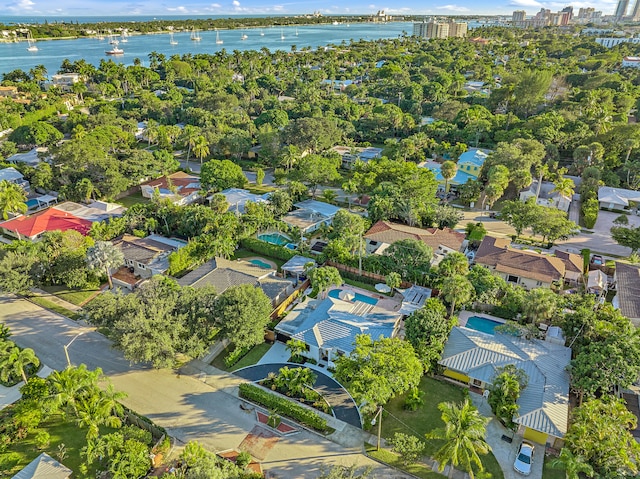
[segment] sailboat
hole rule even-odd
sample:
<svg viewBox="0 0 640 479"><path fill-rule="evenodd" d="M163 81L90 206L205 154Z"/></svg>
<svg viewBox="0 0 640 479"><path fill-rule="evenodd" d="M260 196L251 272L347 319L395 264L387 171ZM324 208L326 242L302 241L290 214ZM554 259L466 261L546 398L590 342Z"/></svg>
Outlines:
<svg viewBox="0 0 640 479"><path fill-rule="evenodd" d="M191 40L194 41L201 41L201 38L198 31L194 28L192 29L191 36Z"/></svg>
<svg viewBox="0 0 640 479"><path fill-rule="evenodd" d="M261 30L260 35L260 36L264 36L265 35L263 30Z"/></svg>
<svg viewBox="0 0 640 479"><path fill-rule="evenodd" d="M296 38L298 35L298 30L296 26L295 33Z"/></svg>
<svg viewBox="0 0 640 479"><path fill-rule="evenodd" d="M119 42L115 37L114 35L110 34L109 39L109 43L112 45L118 45L119 43Z"/></svg>
<svg viewBox="0 0 640 479"><path fill-rule="evenodd" d="M173 32L170 32L170 45L177 45L178 43L175 39L174 41Z"/></svg>
<svg viewBox="0 0 640 479"><path fill-rule="evenodd" d="M247 35L243 33L241 36L241 40L245 40L249 38L248 37Z"/></svg>
<svg viewBox="0 0 640 479"><path fill-rule="evenodd" d="M109 56L117 56L122 55L124 54L124 50L118 47L119 42L117 40L113 40L111 43L115 46L110 50L105 51L105 54Z"/></svg>
<svg viewBox="0 0 640 479"><path fill-rule="evenodd" d="M38 47L35 44L35 40L34 40L30 31L30 29L27 34L27 40L29 45L27 49L30 52L34 52L38 51Z"/></svg>
<svg viewBox="0 0 640 479"><path fill-rule="evenodd" d="M223 44L223 39L222 41L219 37L219 33L220 32L216 31L216 44Z"/></svg>
<svg viewBox="0 0 640 479"><path fill-rule="evenodd" d="M282 28L281 30L281 40L284 40L285 38Z"/></svg>
<svg viewBox="0 0 640 479"><path fill-rule="evenodd" d="M126 31L122 31L121 36L120 43L127 43L128 41Z"/></svg>

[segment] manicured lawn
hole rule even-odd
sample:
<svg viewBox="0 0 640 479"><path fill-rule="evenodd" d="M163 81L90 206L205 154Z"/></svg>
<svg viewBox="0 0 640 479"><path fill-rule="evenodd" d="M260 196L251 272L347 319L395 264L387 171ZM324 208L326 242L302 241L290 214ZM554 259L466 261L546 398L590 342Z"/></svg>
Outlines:
<svg viewBox="0 0 640 479"><path fill-rule="evenodd" d="M42 307L50 310L58 314L60 314L69 318L75 320L79 319L79 315L76 313L58 305L44 298L36 296L32 296L25 298L30 301Z"/></svg>
<svg viewBox="0 0 640 479"><path fill-rule="evenodd" d="M343 278L343 280L346 284L373 292L377 294L378 295L389 296L382 293L381 293L375 289L374 285L367 283L355 280L353 280L349 278Z"/></svg>
<svg viewBox="0 0 640 479"><path fill-rule="evenodd" d="M83 461L80 451L86 444L86 434L87 430L78 428L73 420L64 420L59 416L54 416L40 426L25 439L19 441L9 446L5 453L0 454L0 471L4 471L0 476L4 474L9 477L35 459L41 452L45 452L74 471L74 477L96 477L96 464L88 469L88 474L81 474L80 465ZM50 433L50 445L43 450L37 450L35 443L35 437L41 430ZM63 443L66 456L63 460L59 460L59 447ZM114 430L109 428L101 428L101 434L108 434Z"/></svg>
<svg viewBox="0 0 640 479"><path fill-rule="evenodd" d="M117 203L122 205L127 208L139 203L147 203L151 200L142 196L141 192L137 192L130 195L121 198L116 201Z"/></svg>
<svg viewBox="0 0 640 479"><path fill-rule="evenodd" d="M257 345L253 348L232 367L230 371L234 371L248 366L255 365L267 352L271 348L271 344L265 343Z"/></svg>
<svg viewBox="0 0 640 479"><path fill-rule="evenodd" d="M392 414L383 414L382 429L382 436L390 439L396 431L414 435L424 440L426 434L434 429L445 426L441 419L441 413L438 409L438 404L442 402L461 402L465 397L465 390L452 384L425 377L420 382L420 388L425 394L423 398L425 403L415 411L404 410L404 395L391 400L384 408ZM492 479L500 479L504 477L501 469L493 454L489 454L481 457L486 470L492 474ZM443 442L434 440L428 440L426 454L432 457Z"/></svg>
<svg viewBox="0 0 640 479"><path fill-rule="evenodd" d="M57 296L62 299L78 306L82 306L91 299L94 295L98 293L100 289L70 290L62 286L48 286L41 288L44 290Z"/></svg>
<svg viewBox="0 0 640 479"><path fill-rule="evenodd" d="M262 194L274 191L276 190L276 188L272 186L266 185L262 185L258 186L254 184L250 184L245 188L249 191L254 194L262 195Z"/></svg>
<svg viewBox="0 0 640 479"><path fill-rule="evenodd" d="M417 463L406 466L402 463L400 456L393 452L388 450L382 449L378 452L375 446L366 443L366 451L368 455L377 460L406 471L420 478L429 479L435 479L447 477L437 472L432 470L426 465Z"/></svg>

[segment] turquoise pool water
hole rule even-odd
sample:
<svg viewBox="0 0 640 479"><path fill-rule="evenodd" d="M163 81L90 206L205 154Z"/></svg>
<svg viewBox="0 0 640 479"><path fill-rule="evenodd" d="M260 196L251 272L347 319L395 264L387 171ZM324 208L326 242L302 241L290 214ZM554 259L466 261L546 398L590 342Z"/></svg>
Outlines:
<svg viewBox="0 0 640 479"><path fill-rule="evenodd" d="M485 333L493 335L495 334L494 330L496 326L504 324L487 318L473 316L468 318L466 325L467 328L479 331Z"/></svg>
<svg viewBox="0 0 640 479"><path fill-rule="evenodd" d="M33 209L37 207L39 203L38 203L37 199L33 198L31 199L30 199L25 202L28 208L29 209Z"/></svg>
<svg viewBox="0 0 640 479"><path fill-rule="evenodd" d="M288 243L292 240L285 235L275 232L277 233L269 233L261 234L257 235L257 238L268 243L277 245L281 246Z"/></svg>
<svg viewBox="0 0 640 479"><path fill-rule="evenodd" d="M266 269L271 269L272 267L270 264L263 261L259 259L252 259L248 261L251 263L261 268Z"/></svg>
<svg viewBox="0 0 640 479"><path fill-rule="evenodd" d="M364 295L357 293L353 293L355 301L360 301L372 305L376 305L378 301L377 299ZM339 299L339 295L342 290L340 289L334 289L329 292L328 295L333 298Z"/></svg>

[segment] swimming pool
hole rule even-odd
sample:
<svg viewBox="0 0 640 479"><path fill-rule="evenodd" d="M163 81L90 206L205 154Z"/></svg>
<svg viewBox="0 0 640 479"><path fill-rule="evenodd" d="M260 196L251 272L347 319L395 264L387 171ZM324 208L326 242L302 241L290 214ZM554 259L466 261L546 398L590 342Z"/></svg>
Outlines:
<svg viewBox="0 0 640 479"><path fill-rule="evenodd" d="M30 210L31 209L37 208L39 204L38 200L34 198L28 200L24 203L26 204L28 209Z"/></svg>
<svg viewBox="0 0 640 479"><path fill-rule="evenodd" d="M277 232L267 233L257 235L257 238L268 243L277 245L282 246L286 244L291 242L291 239L285 235Z"/></svg>
<svg viewBox="0 0 640 479"><path fill-rule="evenodd" d="M362 294L356 293L349 291L350 293L354 295L354 301L358 301L366 303L372 305L376 305L378 301L377 299ZM344 290L339 289L333 289L327 294L333 298L339 299L339 293Z"/></svg>
<svg viewBox="0 0 640 479"><path fill-rule="evenodd" d="M493 335L495 334L494 330L496 326L502 325L503 323L486 318L482 317L472 316L468 318L466 325L467 328L479 331L484 333Z"/></svg>
<svg viewBox="0 0 640 479"><path fill-rule="evenodd" d="M253 259L249 260L249 263L253 264L261 268L266 269L272 269L272 266L268 263L259 259Z"/></svg>

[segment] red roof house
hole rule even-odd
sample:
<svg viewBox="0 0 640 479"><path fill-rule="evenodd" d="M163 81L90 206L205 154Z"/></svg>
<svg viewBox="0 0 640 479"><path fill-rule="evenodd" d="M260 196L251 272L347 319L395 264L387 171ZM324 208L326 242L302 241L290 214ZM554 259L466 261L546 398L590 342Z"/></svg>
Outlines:
<svg viewBox="0 0 640 479"><path fill-rule="evenodd" d="M59 231L73 230L77 231L84 235L88 234L92 224L89 220L80 218L66 211L59 210L54 207L47 210L28 216L20 216L10 220L0 223L0 227L5 234L22 239L36 240L43 232L61 230Z"/></svg>

